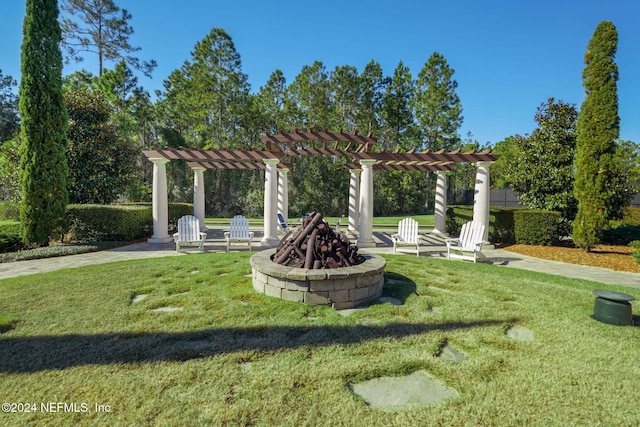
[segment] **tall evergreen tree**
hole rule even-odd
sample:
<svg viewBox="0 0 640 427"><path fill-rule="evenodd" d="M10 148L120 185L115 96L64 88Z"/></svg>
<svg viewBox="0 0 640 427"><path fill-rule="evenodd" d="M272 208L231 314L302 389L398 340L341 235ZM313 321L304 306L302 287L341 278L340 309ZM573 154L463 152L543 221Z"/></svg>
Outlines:
<svg viewBox="0 0 640 427"><path fill-rule="evenodd" d="M286 110L291 113L295 113L293 126L304 129L309 128L324 128L333 126L334 119L332 97L329 75L324 64L320 61L316 61L310 66L306 65L302 67L302 70L287 89L287 101Z"/></svg>
<svg viewBox="0 0 640 427"><path fill-rule="evenodd" d="M458 147L460 143L458 132L463 120L461 103L456 92L457 81L453 79L454 70L448 64L444 56L435 51L430 57L418 75L414 100L414 107L416 119L422 134L422 143L417 149L429 149L435 151L444 149L448 151ZM426 208L431 198L431 186L430 173L427 173L426 182L426 197L425 204Z"/></svg>
<svg viewBox="0 0 640 427"><path fill-rule="evenodd" d="M129 37L133 33L133 29L128 23L131 17L127 10L121 9L111 0L63 0L62 9L67 14L62 21L63 41L70 58L78 62L83 61L82 52L94 53L98 55L99 76L102 76L105 61L116 61L121 59L134 68L143 71L145 75L150 76L157 64L154 60L141 62L133 53L138 52L141 48L130 46Z"/></svg>
<svg viewBox="0 0 640 427"><path fill-rule="evenodd" d="M458 84L453 78L454 70L450 67L442 54L434 52L430 57L418 75L416 86L416 92L414 100L414 107L417 121L422 130L423 138L423 144L422 149L438 150L442 149L449 150L454 149L461 142L458 132L463 120L461 103L456 91Z"/></svg>
<svg viewBox="0 0 640 427"><path fill-rule="evenodd" d="M360 98L356 121L357 129L363 134L367 134L372 133L376 135L380 132L380 118L385 89L389 82L389 79L384 77L382 68L378 62L371 60L365 67L363 71L360 75Z"/></svg>
<svg viewBox="0 0 640 427"><path fill-rule="evenodd" d="M530 208L561 211L566 219L571 220L575 217L577 204L573 194L574 159L576 142L575 129L578 114L574 105L550 98L546 103L541 104L536 113L535 120L539 126L529 137L515 136L515 149L512 156L507 155L507 164L504 171L506 184L514 189L526 206Z"/></svg>
<svg viewBox="0 0 640 427"><path fill-rule="evenodd" d="M382 117L383 121L382 141L384 146L391 149L398 147L407 150L413 148L416 143L417 129L415 125L415 120L411 103L415 89L415 83L408 67L401 60L395 69L390 82L385 89L385 94L383 101Z"/></svg>
<svg viewBox="0 0 640 427"><path fill-rule="evenodd" d="M260 126L259 132L266 132L277 133L286 126L286 120L284 110L285 102L286 84L286 80L281 70L276 70L271 75L265 86L261 87L255 98L256 107L259 113L260 119L258 126Z"/></svg>
<svg viewBox="0 0 640 427"><path fill-rule="evenodd" d="M615 61L618 39L617 31L613 23L604 20L598 26L588 44L584 59L585 66L582 76L586 95L579 114L576 130L577 134L576 159L575 196L578 201L578 212L573 223L573 241L587 252L600 241L602 230L606 226L615 196L614 182L616 141L619 136L619 123L617 90L618 68Z"/></svg>
<svg viewBox="0 0 640 427"><path fill-rule="evenodd" d="M336 111L336 126L350 132L356 131L356 118L359 107L358 103L360 90L358 73L356 67L347 65L342 66L337 66L331 73L330 78L333 97L333 101Z"/></svg>
<svg viewBox="0 0 640 427"><path fill-rule="evenodd" d="M17 83L10 75L4 76L1 69L0 72L0 143L11 139L19 128L18 103L18 99L13 90Z"/></svg>
<svg viewBox="0 0 640 427"><path fill-rule="evenodd" d="M63 224L68 197L67 188L68 167L66 160L67 139L66 134L67 120L62 91L62 57L59 47L61 32L58 22L58 11L57 0L27 0L23 31L23 40L21 52L21 80L19 92L19 107L21 118L22 143L20 154L20 178L22 189L21 214L22 236L25 243L48 245L50 239Z"/></svg>

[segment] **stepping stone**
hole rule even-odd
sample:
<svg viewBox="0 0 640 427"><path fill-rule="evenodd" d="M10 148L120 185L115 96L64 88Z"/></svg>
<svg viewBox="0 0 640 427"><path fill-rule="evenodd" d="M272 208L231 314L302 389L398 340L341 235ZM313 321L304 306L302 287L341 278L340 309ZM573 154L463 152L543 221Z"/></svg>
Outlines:
<svg viewBox="0 0 640 427"><path fill-rule="evenodd" d="M347 317L354 313L362 310L366 308L364 307L360 307L362 308L354 308L338 310L337 311L338 314L344 317Z"/></svg>
<svg viewBox="0 0 640 427"><path fill-rule="evenodd" d="M160 308L153 309L150 311L156 312L160 312L167 313L183 311L185 309L182 307L158 307Z"/></svg>
<svg viewBox="0 0 640 427"><path fill-rule="evenodd" d="M412 406L431 406L436 405L447 399L459 395L456 391L445 386L433 379L425 371L418 371L404 377L383 377L352 385L352 391L362 397L368 405L374 408L389 410L402 409Z"/></svg>
<svg viewBox="0 0 640 427"><path fill-rule="evenodd" d="M149 294L137 294L139 295L134 295L131 300L131 303L134 304L140 302L146 298L147 298Z"/></svg>
<svg viewBox="0 0 640 427"><path fill-rule="evenodd" d="M379 302L384 303L389 303L396 306L402 306L403 304L401 300L395 298L389 297L381 297L380 299L379 297Z"/></svg>
<svg viewBox="0 0 640 427"><path fill-rule="evenodd" d="M452 361L457 362L466 360L466 356L463 352L448 344L442 348L441 352L438 357Z"/></svg>
<svg viewBox="0 0 640 427"><path fill-rule="evenodd" d="M534 337L533 332L521 326L516 325L506 330L506 335L515 340L522 341L533 341Z"/></svg>
<svg viewBox="0 0 640 427"><path fill-rule="evenodd" d="M190 292L189 291L184 291L186 292L175 293L169 295L171 296L181 296L186 295Z"/></svg>

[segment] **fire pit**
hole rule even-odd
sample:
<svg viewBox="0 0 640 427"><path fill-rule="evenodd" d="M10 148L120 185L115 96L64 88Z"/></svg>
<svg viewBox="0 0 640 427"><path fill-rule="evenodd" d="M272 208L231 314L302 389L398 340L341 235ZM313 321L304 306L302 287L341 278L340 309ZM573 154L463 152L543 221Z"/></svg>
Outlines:
<svg viewBox="0 0 640 427"><path fill-rule="evenodd" d="M313 213L294 236L282 242L277 249L259 252L253 255L250 260L253 272L253 286L256 291L285 300L315 305L329 305L336 309L353 308L381 295L384 282L384 269L387 262L381 256L357 254L357 246L351 245L347 239L332 230L319 213Z"/></svg>

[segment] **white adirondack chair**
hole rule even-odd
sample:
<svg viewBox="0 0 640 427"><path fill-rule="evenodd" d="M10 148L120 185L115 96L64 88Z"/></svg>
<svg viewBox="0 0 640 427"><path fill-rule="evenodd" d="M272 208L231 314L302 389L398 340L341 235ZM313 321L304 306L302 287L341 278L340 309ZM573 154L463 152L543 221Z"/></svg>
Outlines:
<svg viewBox="0 0 640 427"><path fill-rule="evenodd" d="M459 238L449 238L445 240L448 251L448 259L454 258L473 261L474 263L477 262L478 257L484 258L481 251L484 240L485 226L478 222L473 221L463 224Z"/></svg>
<svg viewBox="0 0 640 427"><path fill-rule="evenodd" d="M254 236L254 232L249 231L249 223L247 218L241 215L237 215L232 218L230 225L230 231L223 233L226 239L227 245L227 252L229 252L230 244L233 242L247 242L249 246L249 250L251 250L251 240Z"/></svg>
<svg viewBox="0 0 640 427"><path fill-rule="evenodd" d="M278 223L278 231L285 234L293 233L296 231L297 227L293 225L289 225L285 220L283 215L281 213L277 213Z"/></svg>
<svg viewBox="0 0 640 427"><path fill-rule="evenodd" d="M201 252L204 252L204 242L206 238L206 233L200 231L199 219L192 215L186 215L178 219L178 231L173 235L176 246L176 254L178 254L180 246L196 246L200 247Z"/></svg>
<svg viewBox="0 0 640 427"><path fill-rule="evenodd" d="M391 236L393 243L393 253L396 253L398 247L404 246L415 247L416 256L419 256L420 249L419 246L421 237L418 232L418 223L415 219L409 218L404 218L398 225L398 232Z"/></svg>

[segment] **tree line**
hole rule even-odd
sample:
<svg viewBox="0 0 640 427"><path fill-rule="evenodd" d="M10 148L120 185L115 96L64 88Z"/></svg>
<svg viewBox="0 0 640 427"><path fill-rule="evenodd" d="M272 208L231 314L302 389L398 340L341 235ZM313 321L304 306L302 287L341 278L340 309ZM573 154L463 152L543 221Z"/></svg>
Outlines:
<svg viewBox="0 0 640 427"><path fill-rule="evenodd" d="M231 37L223 28L214 28L195 45L190 58L168 76L154 96L138 84L135 72L151 75L156 61L141 61L136 55L140 48L129 45L131 15L111 0L63 0L59 19L55 0L28 0L19 101L11 89L17 82L0 72L0 136L4 145L0 159L2 198L25 201L24 187L29 184L27 163L20 165L20 148L29 144L27 99L34 97L29 91L29 66L25 62L30 5L37 3L49 6L50 38L64 48L67 61L80 60L83 52L99 55L97 75L85 69L61 78L61 116L66 122L60 129L68 172L65 184L69 203L111 203L115 201L149 201L151 190L151 165L140 152L151 147L262 148L258 137L265 132L276 133L312 128L370 133L379 138L379 149L424 150L485 149L469 133L464 139L458 133L464 117L453 69L442 54L434 52L415 77L401 60L389 76L374 59L361 70L347 64L328 70L320 60L306 66L288 83L281 70L274 70L265 85L253 93ZM575 106L551 98L540 106L535 117L539 127L530 135L509 137L494 147L504 157L492 167L493 183L511 185L529 207L560 210L568 222L583 217L587 205L578 194L608 194L588 217L614 218L636 190L629 183L637 174L637 145L618 140L615 50L618 35L610 22L597 30L585 58L584 85L588 96L579 113ZM290 213L295 216L313 210L336 216L346 213L349 178L345 165L350 159L308 156L292 159L294 166L290 174ZM262 215L264 185L261 171L216 171L205 173L207 215ZM435 183L423 172L375 172L375 215L425 212L431 208ZM193 174L183 162L171 162L168 168L169 196L172 201L192 201ZM449 203L459 202L465 190L473 188L475 173L473 165L457 165L449 178ZM610 64L606 90L597 86L601 71L591 71L602 64ZM605 119L611 132L604 136L588 126ZM594 169L585 159L610 159ZM605 145L594 152L584 151L600 143ZM615 103L603 103L602 99L614 96ZM599 179L589 181L594 170ZM50 145L42 140L34 147ZM593 118L608 113L612 118ZM22 119L23 132L17 132Z"/></svg>

